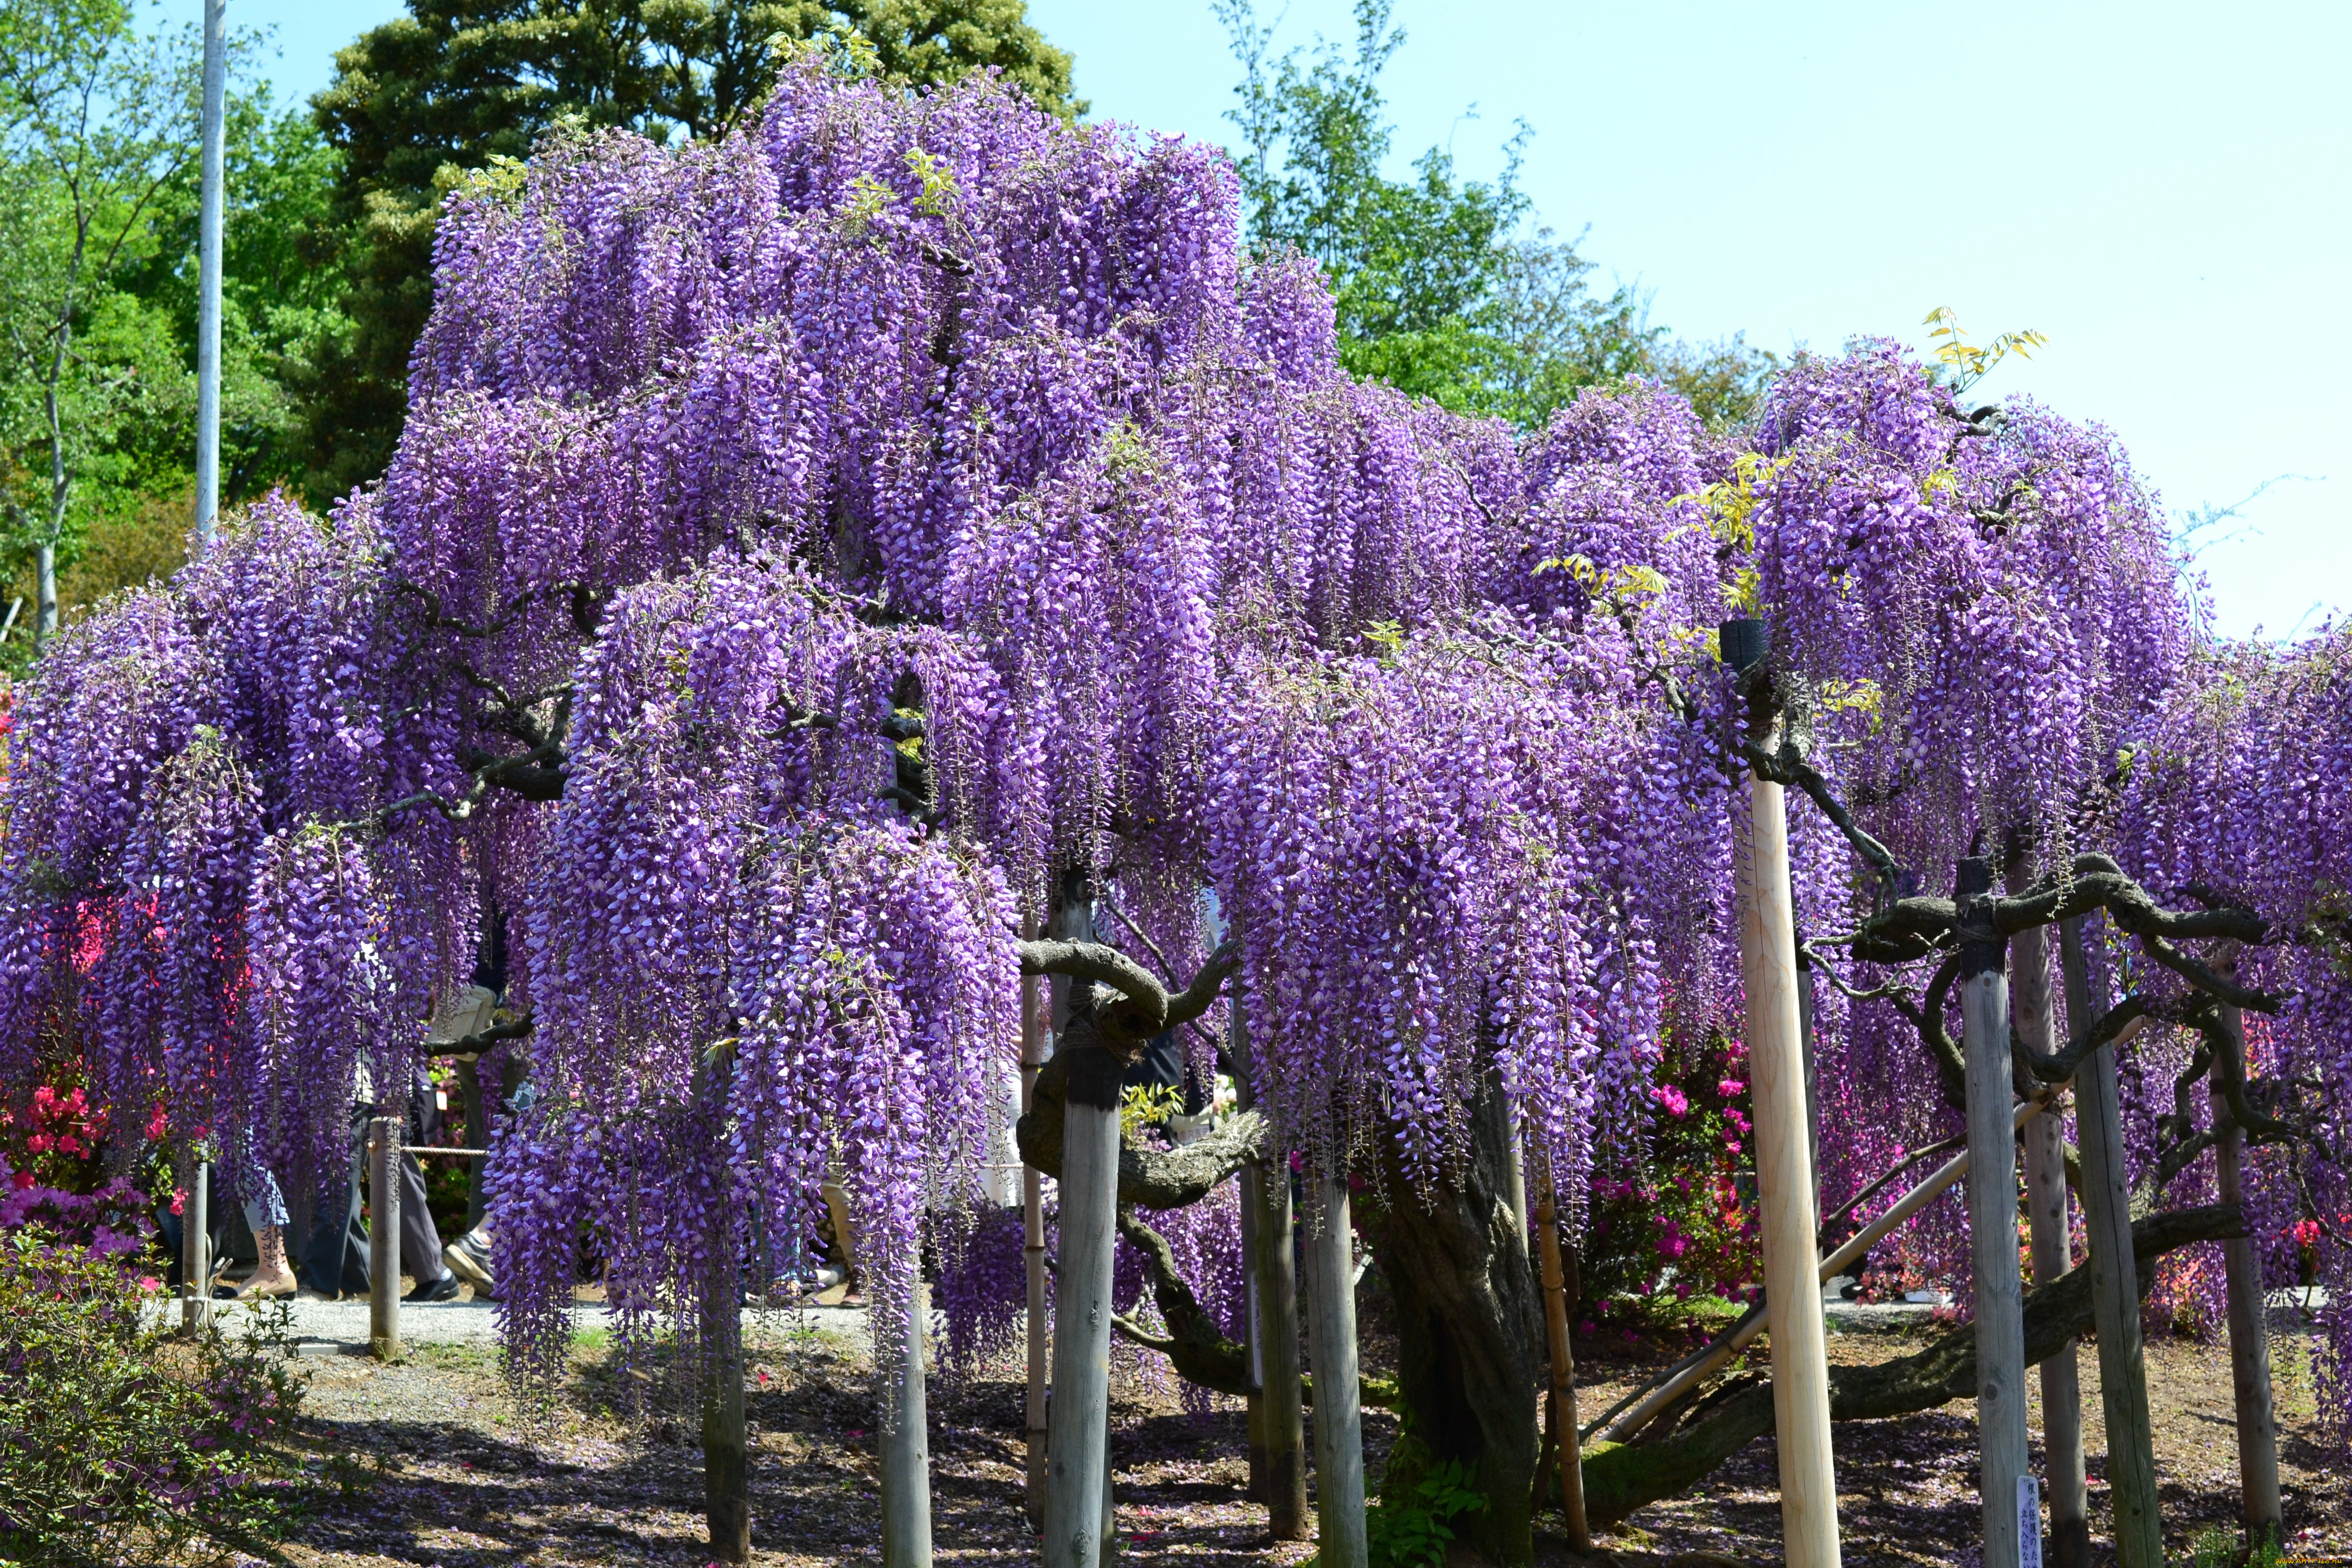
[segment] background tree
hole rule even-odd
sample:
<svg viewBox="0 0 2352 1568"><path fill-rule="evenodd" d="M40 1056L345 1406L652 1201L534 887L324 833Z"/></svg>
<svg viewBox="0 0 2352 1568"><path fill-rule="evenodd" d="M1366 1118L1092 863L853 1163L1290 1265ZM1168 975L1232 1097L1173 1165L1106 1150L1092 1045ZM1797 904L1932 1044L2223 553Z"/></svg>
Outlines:
<svg viewBox="0 0 2352 1568"><path fill-rule="evenodd" d="M7 572L26 601L41 603L46 555L49 602L61 617L118 588L169 574L184 559L193 448L197 168L184 142L194 134L194 40L135 33L128 7L17 5L6 20L27 41L8 58L11 138L0 164L0 199L13 243L0 257L0 315L8 323L0 387L0 494L7 512ZM306 112L273 110L268 88L249 71L263 39L247 33L232 40L224 340L225 499L241 502L304 470L287 372L339 323L340 276L299 254L299 241L323 213L335 160ZM0 642L0 659L21 670L31 639Z"/></svg>
<svg viewBox="0 0 2352 1568"><path fill-rule="evenodd" d="M314 263L342 268L352 279L346 331L323 339L301 371L310 494L320 505L384 472L407 409L409 356L433 305L433 237L441 205L467 171L528 155L538 137L565 116L591 128L624 126L659 142L720 135L758 102L771 77L775 40L856 39L885 75L909 82L949 83L975 69L994 68L1041 106L1067 116L1083 108L1070 98L1070 59L1027 24L1022 0L414 0L408 16L374 28L337 55L337 79L315 100L318 122L341 158L331 218L310 233L305 252Z"/></svg>
<svg viewBox="0 0 2352 1568"><path fill-rule="evenodd" d="M1268 256L1294 247L1322 265L1337 301L1340 362L1349 370L1464 413L1500 415L1525 427L1540 426L1582 387L1647 374L1682 390L1709 423L1726 423L1751 412L1773 359L1738 340L1700 348L1648 323L1646 305L1630 287L1596 294L1588 279L1593 265L1537 220L1517 177L1529 131L1523 121L1505 145L1505 169L1493 183L1458 180L1450 152L1433 147L1414 162L1412 177L1395 181L1383 173L1393 142L1377 78L1406 40L1391 23L1391 0L1357 0L1352 54L1329 42L1270 57L1273 25L1258 23L1253 0L1218 0L1243 74L1232 119L1245 145L1238 165L1251 242Z"/></svg>
<svg viewBox="0 0 2352 1568"><path fill-rule="evenodd" d="M0 12L0 130L12 243L0 272L0 310L5 310L8 443L13 451L9 523L35 563L36 635L46 640L58 626L57 572L60 550L68 545L76 489L97 460L112 454L118 427L156 416L155 402L179 390L154 332L139 321L144 303L116 288L118 271L152 244L159 197L194 161L194 56L184 39L141 38L132 28L130 7L114 0L16 0Z"/></svg>

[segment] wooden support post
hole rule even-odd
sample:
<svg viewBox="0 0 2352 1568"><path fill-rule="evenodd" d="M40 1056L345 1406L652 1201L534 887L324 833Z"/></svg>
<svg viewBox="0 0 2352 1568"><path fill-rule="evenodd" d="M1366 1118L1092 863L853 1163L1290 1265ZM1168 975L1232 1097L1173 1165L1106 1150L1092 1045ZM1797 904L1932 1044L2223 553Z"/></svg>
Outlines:
<svg viewBox="0 0 2352 1568"><path fill-rule="evenodd" d="M1366 1492L1361 1435L1350 1198L1345 1172L1321 1181L1321 1226L1307 1236L1310 1351L1316 1384L1314 1409L1319 1563L1322 1568L1368 1568Z"/></svg>
<svg viewBox="0 0 2352 1568"><path fill-rule="evenodd" d="M1074 1049L1063 1046L1069 1058L1058 1224L1045 1555L1048 1568L1097 1568L1107 1553L1108 1393L1114 1237L1120 1133L1120 1062L1098 1045Z"/></svg>
<svg viewBox="0 0 2352 1568"><path fill-rule="evenodd" d="M1549 1185L1536 1214L1550 1355L1552 1427L1558 1435L1559 1473L1566 1528L1571 1546L1580 1552L1591 1552L1591 1544L1584 1501L1573 1360L1570 1338L1570 1312L1573 1304L1569 1296L1554 1194Z"/></svg>
<svg viewBox="0 0 2352 1568"><path fill-rule="evenodd" d="M700 1317L703 1361L702 1444L709 1550L714 1559L726 1563L748 1563L751 1560L747 1434L741 1346L740 1265L727 1246L714 1243L703 1286Z"/></svg>
<svg viewBox="0 0 2352 1568"><path fill-rule="evenodd" d="M1257 1206L1245 1265L1251 1276L1258 1391L1257 1413L1265 1451L1263 1499L1268 1507L1270 1536L1278 1542L1307 1539L1307 1503L1305 1420L1299 1365L1297 1279L1290 1173L1280 1157L1244 1169L1242 1199ZM1237 993L1231 1001L1229 1054L1234 1071L1237 1104L1244 1110L1255 1108L1255 1064L1245 1010Z"/></svg>
<svg viewBox="0 0 2352 1568"><path fill-rule="evenodd" d="M1984 1568L2015 1568L2040 1562L2040 1497L2030 1462L2023 1385L2022 1292L2017 1234L2017 1164L2012 1117L2013 1082L2004 943L1986 922L1972 930L1969 911L1991 895L1994 873L1990 858L1971 857L1961 861L1955 892L1963 911L1959 995L1962 1015L1970 1167L1968 1184L1974 1295Z"/></svg>
<svg viewBox="0 0 2352 1568"><path fill-rule="evenodd" d="M401 1353L399 1325L400 1289L400 1150L404 1116L381 1114L369 1121L368 1147L371 1219L370 1237L371 1290L370 1337L372 1352L380 1360L392 1360Z"/></svg>
<svg viewBox="0 0 2352 1568"><path fill-rule="evenodd" d="M1041 1171L1023 1165L1024 1254L1026 1292L1026 1454L1024 1507L1033 1528L1043 1528L1048 1444L1047 1376L1050 1350ZM1045 1059L1043 1005L1039 977L1027 975L1020 981L1022 1042L1021 1070L1021 1109L1024 1116L1032 1110L1035 1085ZM1034 917L1024 923L1024 937L1035 935Z"/></svg>
<svg viewBox="0 0 2352 1568"><path fill-rule="evenodd" d="M2090 1549L2085 1458L2083 1440L2076 1346L2071 1342L2041 1363L2043 1442L2049 1487L2050 1528L2049 1558L2053 1568L2088 1568ZM2036 1286L2052 1282L2072 1268L2072 1229L2061 1118L2054 1113L2028 1121L2023 1133L2033 1277ZM2014 966L2011 1009L2018 1036L2036 1055L2052 1055L2056 1046L2046 928L2034 926L2011 938Z"/></svg>
<svg viewBox="0 0 2352 1568"><path fill-rule="evenodd" d="M1817 1272L1818 1215L1811 1155L1783 786L1751 774L1747 829L1736 858L1747 1040L1755 1117L1755 1141L1786 1561L1791 1568L1833 1568L1841 1560L1823 1321ZM1759 698L1769 693L1767 630L1761 621L1733 621L1721 628L1724 661L1748 681L1752 738L1769 749L1777 735L1777 715Z"/></svg>
<svg viewBox="0 0 2352 1568"><path fill-rule="evenodd" d="M919 1255L906 1260L914 1279L903 1343L887 1381L881 1438L883 1522L883 1558L885 1568L929 1568L932 1561L931 1516L928 1466L927 1404L925 1380L925 1322L928 1311Z"/></svg>
<svg viewBox="0 0 2352 1568"><path fill-rule="evenodd" d="M2225 1285L2244 1526L2250 1542L2278 1541L2284 1526L2277 1458L2277 1428L2267 1342L2266 1297L2259 1255L2251 1236L2224 1241ZM2225 1005L2219 1010L2221 1025L2233 1040L2236 1061L2216 1063L2210 1086L2214 1126L2220 1132L2215 1147L2218 1199L2224 1204L2242 1203L2244 1132L2231 1118L2225 1096L2224 1073L2242 1071L2245 1057L2242 1010ZM2215 956L2214 968L2226 978L2236 979L2238 947L2232 942Z"/></svg>
<svg viewBox="0 0 2352 1568"><path fill-rule="evenodd" d="M1242 1339L1245 1355L1245 1438L1248 1478L1247 1495L1255 1501L1266 1501L1266 1439L1265 1420L1264 1353L1258 1317L1257 1236L1264 1202L1264 1173L1257 1165L1245 1165L1237 1174L1241 1252L1243 1267Z"/></svg>
<svg viewBox="0 0 2352 1568"><path fill-rule="evenodd" d="M708 1237L708 1254L699 1285L698 1321L702 1389L701 1434L709 1553L724 1563L748 1563L751 1560L747 1429L741 1334L741 1259L733 1227L721 1220ZM705 1105L730 1093L733 1064L731 1047L723 1044L696 1050L689 1091Z"/></svg>
<svg viewBox="0 0 2352 1568"><path fill-rule="evenodd" d="M2119 1568L2162 1568L2165 1562L2140 1327L2137 1270L2130 1233L2130 1215L2115 1049L2094 1051L2077 1071L2075 1084L2084 1206L2107 1446L2107 1470ZM2095 995L2085 947L2083 921L2078 918L2062 925L2062 954L2070 1035L2089 1026L2108 1006L2102 986Z"/></svg>
<svg viewBox="0 0 2352 1568"><path fill-rule="evenodd" d="M210 1328L213 1319L211 1287L213 1266L210 1240L209 1192L209 1162L201 1144L192 1147L186 1164L190 1173L182 1214L182 1290L184 1331L191 1338L200 1337Z"/></svg>

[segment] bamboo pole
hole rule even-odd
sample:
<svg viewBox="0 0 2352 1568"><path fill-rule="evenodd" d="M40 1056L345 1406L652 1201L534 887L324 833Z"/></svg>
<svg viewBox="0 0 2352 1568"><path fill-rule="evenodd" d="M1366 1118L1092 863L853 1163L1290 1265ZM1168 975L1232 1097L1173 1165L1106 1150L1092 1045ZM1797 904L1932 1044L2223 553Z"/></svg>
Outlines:
<svg viewBox="0 0 2352 1568"><path fill-rule="evenodd" d="M2017 1568L2040 1560L2040 1500L2031 1468L2024 1405L2021 1289L2017 1229L2017 1165L2011 1113L2013 1072L2004 943L1997 937L1963 941L1958 990L1962 1015L1970 1173L1968 1185L1974 1295L1984 1568ZM1969 934L1969 910L1992 892L1993 872L1990 858L1973 856L1960 861L1957 889L1964 933Z"/></svg>
<svg viewBox="0 0 2352 1568"><path fill-rule="evenodd" d="M2050 1558L2053 1568L2088 1568L2090 1550L2087 1484L2076 1347L2072 1342L2040 1364L2044 1454L2049 1483ZM2053 1114L2029 1121L2023 1136L2033 1277L2036 1286L2053 1281L2072 1268L2071 1220L2061 1118ZM2046 928L2034 926L2012 937L2015 970L2011 1009L2019 1037L2036 1055L2052 1055L2056 1046Z"/></svg>
<svg viewBox="0 0 2352 1568"><path fill-rule="evenodd" d="M929 1483L925 1348L926 1301L919 1253L907 1260L914 1276L903 1342L887 1384L881 1437L883 1524L883 1558L885 1568L929 1568L932 1562L930 1492Z"/></svg>
<svg viewBox="0 0 2352 1568"><path fill-rule="evenodd" d="M400 1296L400 1149L404 1117L379 1114L367 1123L371 1216L370 1241L370 1336L372 1352L379 1360L392 1360L401 1353L399 1316Z"/></svg>
<svg viewBox="0 0 2352 1568"><path fill-rule="evenodd" d="M1120 1062L1098 1045L1073 1050L1065 1046L1070 1063L1066 1080L1065 1135L1057 1231L1053 1372L1045 1549L1047 1568L1097 1568L1108 1552L1108 1390L1114 1235L1120 1131Z"/></svg>
<svg viewBox="0 0 2352 1568"><path fill-rule="evenodd" d="M1368 1568L1369 1563L1355 1307L1350 1197L1345 1171L1322 1181L1320 1226L1307 1236L1310 1351L1316 1381L1315 1416L1318 1561L1322 1568Z"/></svg>
<svg viewBox="0 0 2352 1568"><path fill-rule="evenodd" d="M2082 1163L2082 1187L2107 1445L2107 1470L2119 1568L2162 1568L2165 1562L2140 1331L2137 1270L2132 1242L2115 1048L2094 1052L2076 1074L2077 1124ZM2106 1010L2105 996L2095 995L2080 918L2062 923L2062 959L2070 1032L2079 1032Z"/></svg>
<svg viewBox="0 0 2352 1568"><path fill-rule="evenodd" d="M1024 1507L1033 1528L1043 1527L1048 1442L1047 1392L1049 1342L1042 1172L1023 1164L1024 1255L1026 1293L1026 1374L1025 1405L1026 1448ZM1041 986L1036 975L1021 979L1021 1110L1025 1117L1033 1108L1035 1085L1045 1059ZM1024 922L1024 937L1035 935L1034 916Z"/></svg>
<svg viewBox="0 0 2352 1568"><path fill-rule="evenodd" d="M1834 1568L1841 1561L1823 1324L1817 1276L1817 1213L1810 1147L1783 786L1751 773L1748 820L1737 863L1741 956L1754 1125L1786 1562L1793 1568ZM1767 696L1769 637L1762 621L1726 622L1720 635L1725 661L1746 679L1752 702ZM1762 721L1754 738L1769 749L1777 732L1777 716L1765 707L1750 706Z"/></svg>
<svg viewBox="0 0 2352 1568"><path fill-rule="evenodd" d="M2226 1293L2243 1521L2250 1542L2277 1541L2284 1526L2277 1459L2277 1429L2267 1341L2266 1300L2260 1258L2250 1235L2223 1242ZM2234 1042L2236 1064L2217 1062L2210 1088L2217 1139L2215 1150L2218 1199L2224 1204L2242 1204L2244 1131L2230 1116L2223 1073L2240 1069L2246 1059L2242 1010L2226 1005L2219 1010L2221 1025ZM2226 978L2236 979L2238 947L2232 942L2216 954L2214 967Z"/></svg>
<svg viewBox="0 0 2352 1568"><path fill-rule="evenodd" d="M1559 1464L1566 1527L1572 1547L1580 1553L1592 1550L1583 1493L1573 1359L1570 1338L1570 1306L1554 1194L1548 1188L1536 1215L1549 1343L1553 1430L1559 1434Z"/></svg>

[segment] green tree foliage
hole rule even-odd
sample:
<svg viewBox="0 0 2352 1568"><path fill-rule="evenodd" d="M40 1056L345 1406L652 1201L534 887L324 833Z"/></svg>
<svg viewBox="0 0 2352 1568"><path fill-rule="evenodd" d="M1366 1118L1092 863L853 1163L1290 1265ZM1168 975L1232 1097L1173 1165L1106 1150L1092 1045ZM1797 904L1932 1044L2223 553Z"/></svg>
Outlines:
<svg viewBox="0 0 2352 1568"><path fill-rule="evenodd" d="M226 129L223 297L223 485L229 504L251 499L281 483L300 482L306 468L305 430L289 383L307 377L312 355L349 327L341 305L347 283L340 269L317 255L316 236L330 219L340 159L306 110L274 110L267 86L258 85L229 100ZM198 187L192 171L171 185L160 205L156 258L124 284L167 312L193 365L197 295ZM173 455L184 465L193 448L193 426L174 434Z"/></svg>
<svg viewBox="0 0 2352 1568"><path fill-rule="evenodd" d="M187 110L195 74L189 50L177 40L139 37L122 0L5 0L0 8L0 218L12 239L0 260L0 331L5 333L0 373L0 449L9 542L34 562L37 633L46 637L58 625L57 573L59 552L73 542L78 486L130 483L118 433L169 416L180 380L145 301L118 287L121 272L152 251L159 199L193 160L194 134Z"/></svg>
<svg viewBox="0 0 2352 1568"><path fill-rule="evenodd" d="M1751 408L1771 359L1738 340L1700 348L1648 324L1643 301L1629 288L1596 293L1576 245L1538 224L1517 179L1529 131L1522 124L1505 145L1505 169L1493 184L1459 180L1448 153L1432 147L1402 181L1384 174L1393 139L1377 78L1406 39L1391 23L1391 0L1357 0L1352 52L1329 43L1272 56L1272 25L1258 22L1252 0L1217 0L1243 73L1232 118L1245 143L1238 164L1252 239L1262 253L1295 248L1322 264L1336 294L1342 361L1353 374L1381 380L1462 412L1501 416L1532 428L1585 387L1642 374L1676 385L1713 421L1735 421Z"/></svg>
<svg viewBox="0 0 2352 1568"><path fill-rule="evenodd" d="M196 288L198 47L194 34L139 33L131 6L115 0L0 0L0 230L11 238L0 254L0 580L37 609L19 621L46 634L60 617L117 588L168 574L182 561L192 503ZM333 186L335 156L307 113L273 111L268 85L251 79L260 36L243 32L230 40L223 357L225 499L234 504L304 470L300 426L285 384L320 340L340 332L340 277L304 254L304 237L322 220ZM0 639L0 660L21 662L26 639Z"/></svg>
<svg viewBox="0 0 2352 1568"><path fill-rule="evenodd" d="M1079 110L1070 95L1070 60L1027 24L1023 0L411 0L410 14L370 31L337 56L337 80L314 101L319 123L343 159L331 220L316 232L315 258L349 272L349 331L326 342L302 372L311 495L320 501L374 478L387 464L404 415L408 354L431 309L431 237L441 201L462 175L499 156L524 158L538 136L566 116L593 127L625 125L658 138L714 136L734 122L764 94L777 40L856 39L883 74L910 82L942 82L991 68L1057 114Z"/></svg>

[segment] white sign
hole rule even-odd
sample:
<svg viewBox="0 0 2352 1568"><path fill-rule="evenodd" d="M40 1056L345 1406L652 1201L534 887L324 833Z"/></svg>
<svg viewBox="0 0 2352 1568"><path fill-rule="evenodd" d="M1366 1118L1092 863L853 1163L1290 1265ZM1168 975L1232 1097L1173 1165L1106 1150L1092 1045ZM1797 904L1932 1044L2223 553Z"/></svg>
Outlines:
<svg viewBox="0 0 2352 1568"><path fill-rule="evenodd" d="M2018 1477L2017 1484L2017 1500L2021 1568L2042 1568L2039 1483L2034 1476L2028 1474Z"/></svg>

